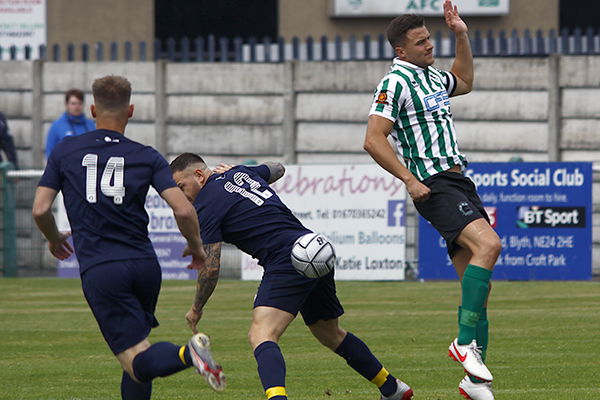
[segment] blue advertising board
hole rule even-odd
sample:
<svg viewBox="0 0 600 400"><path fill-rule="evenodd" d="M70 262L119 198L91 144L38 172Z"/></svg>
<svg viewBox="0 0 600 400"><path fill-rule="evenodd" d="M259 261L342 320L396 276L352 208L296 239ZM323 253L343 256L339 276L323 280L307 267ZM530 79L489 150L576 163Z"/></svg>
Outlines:
<svg viewBox="0 0 600 400"><path fill-rule="evenodd" d="M477 186L477 191L486 209L492 225L501 239L503 249L494 269L493 278L503 280L591 280L592 230L592 164L581 162L556 162L550 163L536 162L532 163L470 163L465 173ZM457 279L456 274L447 253L445 242L434 228L423 218L419 216L419 276L423 279Z"/></svg>

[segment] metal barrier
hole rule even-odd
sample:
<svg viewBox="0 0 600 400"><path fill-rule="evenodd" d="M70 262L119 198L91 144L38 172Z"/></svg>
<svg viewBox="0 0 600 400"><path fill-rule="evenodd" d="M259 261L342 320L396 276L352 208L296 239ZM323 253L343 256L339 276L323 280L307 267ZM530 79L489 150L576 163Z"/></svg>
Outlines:
<svg viewBox="0 0 600 400"><path fill-rule="evenodd" d="M393 52L384 34L372 36L367 34L358 39L354 34L343 40L338 34L333 39L326 36L315 38L309 36L304 39L294 37L287 41L283 38L234 38L210 36L193 38L184 37L178 40L171 38L164 41L157 39L152 42L141 41L135 44L130 41L103 43L83 43L78 45L71 43L61 46L57 44L39 46L36 51L30 46L0 48L0 59L20 60L39 59L53 61L112 61L148 61L164 59L171 61L188 62L281 62L293 60L314 61L372 60L393 58ZM538 30L534 32L527 29L522 32L501 30L497 32L490 30L486 32L475 30L471 35L473 52L476 57L495 56L545 56L551 54L600 54L600 32L589 26L586 30L579 28L573 30L563 29L559 32L552 30L545 32ZM436 31L432 36L436 56L454 56L455 46L453 35L447 36L448 32Z"/></svg>
<svg viewBox="0 0 600 400"><path fill-rule="evenodd" d="M31 214L31 210L36 186L43 172L39 170L13 170L11 163L5 162L0 164L0 198L2 198L2 214L3 218L2 229L3 235L1 257L4 277L11 277L27 275L46 275L53 274L55 270L55 264L46 254L45 242L41 234L35 227Z"/></svg>
<svg viewBox="0 0 600 400"><path fill-rule="evenodd" d="M2 193L1 199L2 203L2 263L3 273L5 277L16 277L17 273L16 250L16 230L15 213L16 207L14 191L14 183L12 179L8 178L8 174L15 166L9 162L2 162L0 165L0 190Z"/></svg>

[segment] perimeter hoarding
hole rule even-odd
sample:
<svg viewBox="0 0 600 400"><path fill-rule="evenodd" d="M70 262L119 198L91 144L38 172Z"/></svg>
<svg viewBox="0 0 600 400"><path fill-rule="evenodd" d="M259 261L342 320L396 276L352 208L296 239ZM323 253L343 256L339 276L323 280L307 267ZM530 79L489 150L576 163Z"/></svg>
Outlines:
<svg viewBox="0 0 600 400"><path fill-rule="evenodd" d="M148 227L149 235L161 266L163 279L196 279L197 273L186 268L192 257L181 258L181 255L186 244L185 238L179 232L172 210L156 191L151 187L148 192L146 199L145 206L149 219ZM66 260L58 262L57 276L68 278L79 277L79 266L76 256L73 255ZM70 230L61 196L56 202L59 206L56 213L57 224L62 232Z"/></svg>
<svg viewBox="0 0 600 400"><path fill-rule="evenodd" d="M503 250L494 269L493 278L504 280L591 280L592 224L592 163L551 163L471 163L465 173L475 184L495 230L501 238ZM425 279L456 279L456 274L447 253L444 240L426 220L420 217L419 226L419 277Z"/></svg>
<svg viewBox="0 0 600 400"><path fill-rule="evenodd" d="M334 244L338 258L336 270L336 279L377 280L403 280L405 276L406 206L406 196L404 184L376 165L325 165L321 166L287 166L285 176L271 186L307 228L326 234ZM164 279L195 279L197 272L186 269L189 259L180 257L186 242L179 232L171 209L161 197L151 188L146 198L145 207L149 217L148 231L162 268ZM261 279L263 270L257 263L245 254L242 258L242 279ZM58 277L79 277L77 258L73 256L67 260L58 262ZM64 207L60 207L57 214L60 230L65 231L69 229ZM56 202L62 204L62 198Z"/></svg>
<svg viewBox="0 0 600 400"><path fill-rule="evenodd" d="M406 195L403 183L376 165L313 165L309 166L286 166L286 175L272 186L283 201L306 227L316 232L325 234L334 244L338 258L335 275L337 280L403 280L405 276L406 206ZM261 279L263 269L249 257L244 257L242 263L242 279Z"/></svg>

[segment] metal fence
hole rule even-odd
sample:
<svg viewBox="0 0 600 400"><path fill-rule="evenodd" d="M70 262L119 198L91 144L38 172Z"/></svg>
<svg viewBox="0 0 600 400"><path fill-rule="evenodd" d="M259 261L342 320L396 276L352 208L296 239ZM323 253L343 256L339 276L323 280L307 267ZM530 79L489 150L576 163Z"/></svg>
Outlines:
<svg viewBox="0 0 600 400"><path fill-rule="evenodd" d="M19 47L15 46L0 48L0 60L39 59L54 61L149 61L163 59L176 62L281 62L293 60L312 61L373 60L386 59L393 57L393 51L383 34L374 36L368 35L358 38L352 34L347 40L335 35L333 39L326 36L315 38L310 36L304 39L294 37L288 41L282 38L274 40L270 37L245 39L209 36L204 37L161 40L133 42L129 41L124 42L68 44L63 46L56 44L34 48L30 46ZM484 32L477 30L470 35L474 55L478 57L493 56L543 56L551 54L600 54L600 31L590 27L586 29L576 28L572 32L565 28L559 32L552 30L548 32L524 30L523 32L501 30L497 32L491 30ZM438 30L433 36L436 56L455 56L454 35L447 36Z"/></svg>

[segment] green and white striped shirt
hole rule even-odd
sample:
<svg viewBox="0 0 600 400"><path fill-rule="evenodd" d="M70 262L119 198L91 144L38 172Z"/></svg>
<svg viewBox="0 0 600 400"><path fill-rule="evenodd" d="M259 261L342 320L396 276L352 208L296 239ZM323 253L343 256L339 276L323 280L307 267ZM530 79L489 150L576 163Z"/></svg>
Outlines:
<svg viewBox="0 0 600 400"><path fill-rule="evenodd" d="M394 122L392 135L408 169L421 181L435 174L446 170L456 165L467 166L466 157L459 151L451 112L449 99L456 87L456 78L451 72L438 70L430 66L426 69L395 58L389 73L382 79L377 88L369 115L379 115Z"/></svg>

